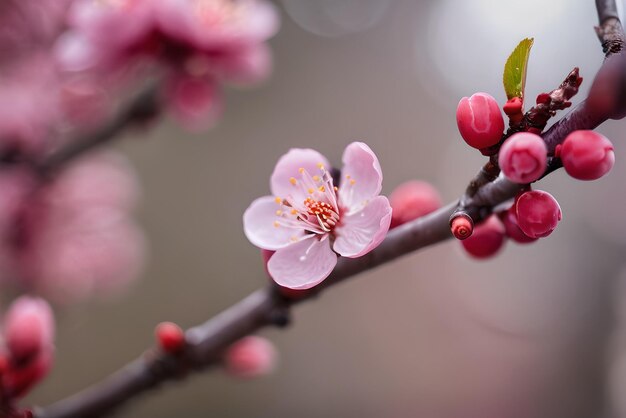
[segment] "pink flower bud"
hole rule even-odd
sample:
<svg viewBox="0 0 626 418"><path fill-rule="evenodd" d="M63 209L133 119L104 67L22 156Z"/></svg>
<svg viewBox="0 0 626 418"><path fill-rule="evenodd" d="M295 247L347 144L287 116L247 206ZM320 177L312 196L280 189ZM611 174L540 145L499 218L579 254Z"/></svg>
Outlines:
<svg viewBox="0 0 626 418"><path fill-rule="evenodd" d="M490 257L496 254L502 247L505 241L505 228L495 215L492 215L483 223L475 227L471 236L461 242L464 249L473 257L481 259Z"/></svg>
<svg viewBox="0 0 626 418"><path fill-rule="evenodd" d="M506 236L510 238L516 242L521 244L533 242L537 240L537 238L533 238L526 235L520 228L518 224L517 217L515 210L515 204L512 207L505 211L500 214L500 218L505 228Z"/></svg>
<svg viewBox="0 0 626 418"><path fill-rule="evenodd" d="M521 132L515 134L506 140L502 146L499 153L499 164L505 176L514 182L524 184L533 182L540 178L545 171L547 164L547 148L542 138L538 135L526 132Z"/></svg>
<svg viewBox="0 0 626 418"><path fill-rule="evenodd" d="M496 144L500 141L504 128L504 122L498 104L494 98L486 93L476 93L469 98L465 97L459 102L456 115L457 119L457 124L461 135L467 144L476 149L482 149L490 147Z"/></svg>
<svg viewBox="0 0 626 418"><path fill-rule="evenodd" d="M450 223L452 233L456 239L460 240L464 240L470 237L473 233L474 225L472 218L470 216L461 213L454 216Z"/></svg>
<svg viewBox="0 0 626 418"><path fill-rule="evenodd" d="M564 168L570 176L579 180L596 180L608 173L612 168L615 161L615 157L612 143L604 136L596 132L589 130L579 130L571 133L567 136L560 150L560 155Z"/></svg>
<svg viewBox="0 0 626 418"><path fill-rule="evenodd" d="M160 347L166 352L171 354L175 354L181 351L185 345L185 336L183 331L177 324L170 322L163 322L158 324L155 330L155 336Z"/></svg>
<svg viewBox="0 0 626 418"><path fill-rule="evenodd" d="M418 218L432 212L441 207L442 201L439 193L433 186L424 181L412 180L404 183L397 187L391 194L389 198L392 209L391 229L395 227Z"/></svg>
<svg viewBox="0 0 626 418"><path fill-rule="evenodd" d="M272 343L264 338L256 336L248 336L234 343L227 351L224 359L227 372L233 376L245 378L252 378L268 374L273 370L276 362L277 353Z"/></svg>
<svg viewBox="0 0 626 418"><path fill-rule="evenodd" d="M515 210L519 227L523 233L532 238L538 238L545 237L551 234L562 217L560 206L553 196L544 191L535 190L524 193L517 198L515 206Z"/></svg>
<svg viewBox="0 0 626 418"><path fill-rule="evenodd" d="M5 335L7 348L17 362L24 362L34 357L47 348L52 346L54 331L54 320L52 311L49 305L43 299L26 296L22 296L11 304L5 319Z"/></svg>

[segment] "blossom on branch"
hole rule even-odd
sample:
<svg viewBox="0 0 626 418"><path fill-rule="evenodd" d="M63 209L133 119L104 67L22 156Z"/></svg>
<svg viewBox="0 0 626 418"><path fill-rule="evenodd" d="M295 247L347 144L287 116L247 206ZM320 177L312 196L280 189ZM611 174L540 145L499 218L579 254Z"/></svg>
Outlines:
<svg viewBox="0 0 626 418"><path fill-rule="evenodd" d="M106 0L99 1L77 0L70 12L69 21L70 31L60 38L56 46L57 56L62 67L70 71L93 70L105 71L132 68L135 64L147 62L164 67L168 79L164 91L167 104L185 126L195 130L205 128L213 123L220 108L219 84L223 83L252 84L268 77L271 67L270 50L264 42L278 30L278 14L272 4L261 0Z"/></svg>
<svg viewBox="0 0 626 418"><path fill-rule="evenodd" d="M272 196L266 196L256 199L246 211L243 217L245 234L253 244L263 249L275 251L267 263L268 272L279 285L293 289L308 289L314 287L330 275L337 262L337 255L352 258L363 256L379 245L385 237L390 225L392 209L387 198L379 195L382 187L382 173L377 157L365 143L355 142L347 147L343 155L344 165L338 187L330 173L328 160L319 153L311 149L292 149L279 160L271 177L270 185Z"/></svg>

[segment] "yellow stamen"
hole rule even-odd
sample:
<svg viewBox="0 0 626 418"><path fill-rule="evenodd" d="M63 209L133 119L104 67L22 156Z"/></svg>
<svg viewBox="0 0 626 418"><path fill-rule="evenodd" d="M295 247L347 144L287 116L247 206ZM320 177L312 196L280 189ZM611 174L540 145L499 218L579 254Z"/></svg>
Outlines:
<svg viewBox="0 0 626 418"><path fill-rule="evenodd" d="M281 210L277 210L276 213L277 216L281 216L283 213L283 211Z"/></svg>
<svg viewBox="0 0 626 418"><path fill-rule="evenodd" d="M280 224L278 221L274 221L273 226L277 228L281 225Z"/></svg>
<svg viewBox="0 0 626 418"><path fill-rule="evenodd" d="M350 179L350 185L354 185L356 182L356 180L352 179Z"/></svg>
<svg viewBox="0 0 626 418"><path fill-rule="evenodd" d="M322 163L318 163L317 166L320 170L323 170L324 168L324 164Z"/></svg>
<svg viewBox="0 0 626 418"><path fill-rule="evenodd" d="M304 173L305 169L301 167L301 168L298 169L298 170L300 174Z"/></svg>
<svg viewBox="0 0 626 418"><path fill-rule="evenodd" d="M297 210L295 209L291 209L290 213L293 215L296 215L297 214Z"/></svg>
<svg viewBox="0 0 626 418"><path fill-rule="evenodd" d="M325 192L325 186L321 186L317 189L321 192Z"/></svg>
<svg viewBox="0 0 626 418"><path fill-rule="evenodd" d="M315 175L312 177L315 182L316 182L320 181L320 177L317 175Z"/></svg>
<svg viewBox="0 0 626 418"><path fill-rule="evenodd" d="M276 198L275 196L275 202L279 204L282 203L283 200L281 198L277 196Z"/></svg>
<svg viewBox="0 0 626 418"><path fill-rule="evenodd" d="M297 180L293 177L290 177L289 182L293 185L295 186L297 184Z"/></svg>
<svg viewBox="0 0 626 418"><path fill-rule="evenodd" d="M310 188L309 187L308 192L309 194L313 194L314 193L314 189Z"/></svg>

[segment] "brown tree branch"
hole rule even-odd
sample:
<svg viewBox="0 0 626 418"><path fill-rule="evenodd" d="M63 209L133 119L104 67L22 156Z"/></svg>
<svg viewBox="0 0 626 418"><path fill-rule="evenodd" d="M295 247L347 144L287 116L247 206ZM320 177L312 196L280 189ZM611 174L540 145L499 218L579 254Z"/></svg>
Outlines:
<svg viewBox="0 0 626 418"><path fill-rule="evenodd" d="M291 306L314 297L327 288L355 275L427 246L436 244L450 237L448 222L450 216L457 207L459 202L454 202L430 214L390 231L385 240L375 250L360 258L355 259L341 258L332 274L319 286L297 298L288 298L282 295L275 286L269 286L254 293L202 325L189 329L186 333L187 347L181 355L176 356L168 355L153 348L141 357L101 382L70 397L34 412L36 418L70 418L103 416L130 399L166 381L182 377L191 371L199 371L219 363L222 355L228 346L240 339L268 325L286 326ZM465 202L466 211L475 219L480 220L489 214L492 208L513 198L524 186L510 182L502 176L483 185ZM542 136L552 153L571 131L581 129L593 129L606 120L610 115L592 112L587 102L583 101ZM616 18L612 13L614 1L598 1L597 5L601 24ZM121 118L111 131L115 132L126 125ZM609 31L605 30L603 37L609 38ZM59 157L58 161L65 161L68 157ZM51 167L56 167L60 163L52 163ZM105 140L98 140L93 142L99 144ZM76 152L67 152L70 157Z"/></svg>
<svg viewBox="0 0 626 418"><path fill-rule="evenodd" d="M622 25L619 19L619 15L617 11L617 6L615 0L596 0L596 7L598 12L599 26L595 28L598 37L601 43L606 56L607 57L613 54L621 52L624 48L624 33Z"/></svg>

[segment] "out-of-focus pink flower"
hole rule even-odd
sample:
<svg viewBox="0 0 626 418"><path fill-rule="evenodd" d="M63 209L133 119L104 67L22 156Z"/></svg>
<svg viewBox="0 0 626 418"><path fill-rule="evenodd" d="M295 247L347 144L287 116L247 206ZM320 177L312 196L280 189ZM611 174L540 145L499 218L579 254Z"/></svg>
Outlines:
<svg viewBox="0 0 626 418"><path fill-rule="evenodd" d="M37 54L26 59L12 64L11 68L5 69L0 80L0 128L0 153L25 154L31 155L41 153L51 144L51 138L55 125L59 120L58 92L59 80L56 74L49 69L52 65L49 56Z"/></svg>
<svg viewBox="0 0 626 418"><path fill-rule="evenodd" d="M275 348L271 342L264 338L256 336L248 336L234 343L227 351L225 355L224 362L227 372L235 377L246 378L251 378L265 375L273 371L277 358L277 353Z"/></svg>
<svg viewBox="0 0 626 418"><path fill-rule="evenodd" d="M128 160L121 154L111 151L89 154L65 168L54 181L40 192L45 195L46 203L54 207L54 210L67 217L78 215L86 209L92 207L104 207L115 208L125 211L130 211L134 209L139 197L139 186L134 172Z"/></svg>
<svg viewBox="0 0 626 418"><path fill-rule="evenodd" d="M19 362L27 360L52 347L54 335L54 319L52 311L49 305L43 299L26 296L22 296L12 303L8 311L4 320L4 335L7 347L13 358Z"/></svg>
<svg viewBox="0 0 626 418"><path fill-rule="evenodd" d="M95 296L102 297L117 293L126 288L141 272L144 262L145 242L142 233L133 223L116 211L108 209L96 210L92 209L83 216L61 223L53 224L39 230L36 242L29 254L28 263L30 267L28 276L37 290L56 302L65 303L87 299Z"/></svg>
<svg viewBox="0 0 626 418"><path fill-rule="evenodd" d="M53 300L62 303L85 299L94 296L105 296L124 290L141 272L145 256L145 241L142 233L129 217L137 198L138 188L128 165L123 158L113 152L85 157L62 171L55 180L38 191L23 216L24 243L18 252L20 274L29 286Z"/></svg>
<svg viewBox="0 0 626 418"><path fill-rule="evenodd" d="M309 149L292 149L279 160L271 177L271 195L254 200L243 216L245 234L253 244L263 249L276 251L267 264L268 272L279 285L293 289L308 289L320 283L330 274L337 262L337 254L351 258L360 257L377 247L386 235L390 225L392 209L387 198L379 195L382 185L382 173L377 157L365 143L353 142L344 151L342 177L337 189L328 170L328 161L319 152Z"/></svg>
<svg viewBox="0 0 626 418"><path fill-rule="evenodd" d="M107 0L102 1L78 0L71 9L69 23L71 30L62 36L55 46L55 54L62 68L71 71L125 69L144 61L164 65L171 79L166 83L165 96L168 106L186 127L196 130L208 127L216 120L221 110L220 83L251 84L265 79L271 71L271 53L265 42L278 28L278 15L273 5L265 0Z"/></svg>
<svg viewBox="0 0 626 418"><path fill-rule="evenodd" d="M11 62L37 49L43 49L51 44L63 27L67 7L72 0L5 0L0 3L0 49L2 53L2 59Z"/></svg>

